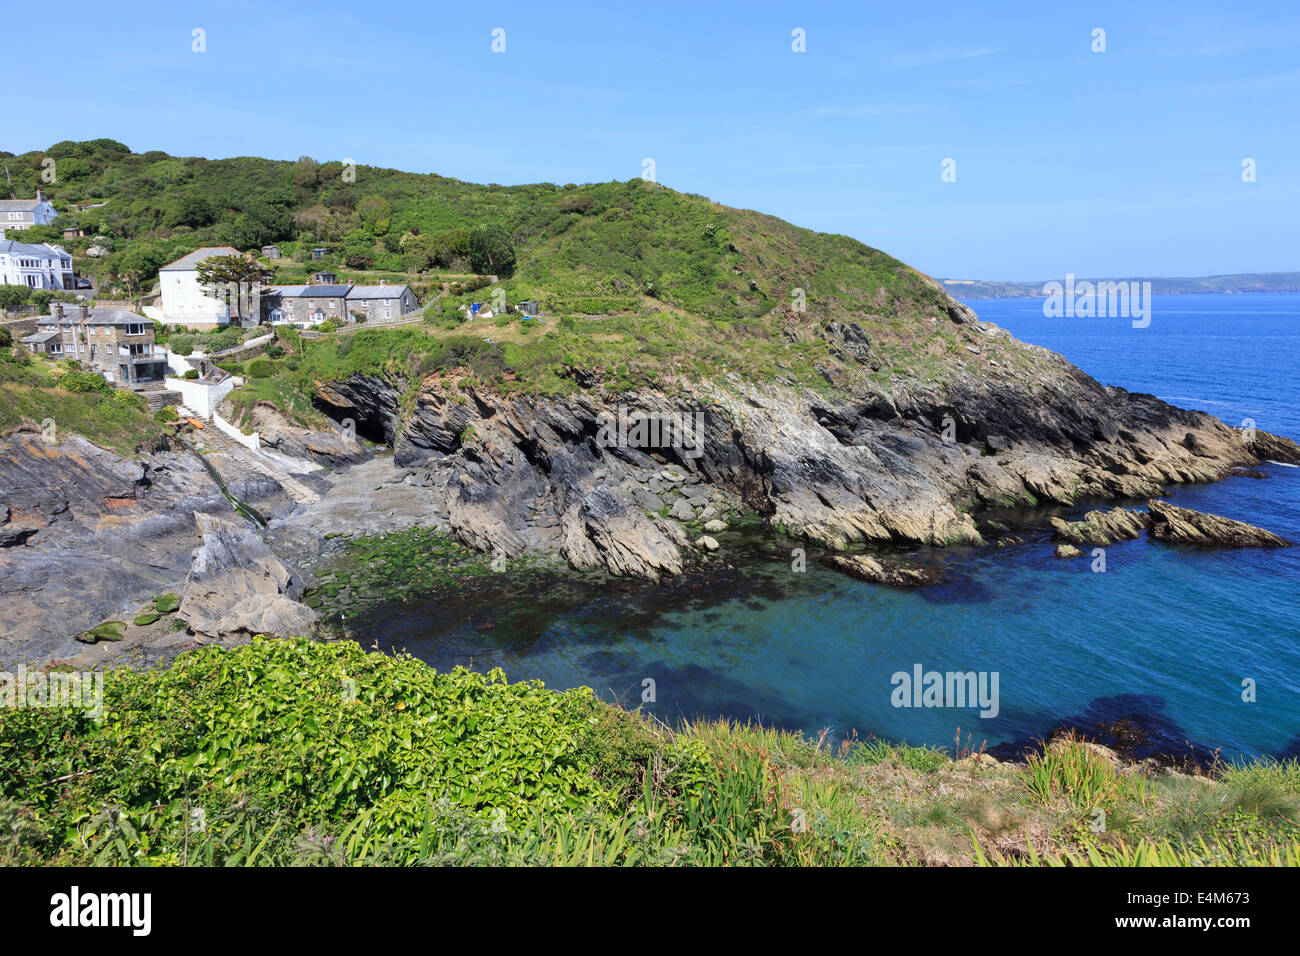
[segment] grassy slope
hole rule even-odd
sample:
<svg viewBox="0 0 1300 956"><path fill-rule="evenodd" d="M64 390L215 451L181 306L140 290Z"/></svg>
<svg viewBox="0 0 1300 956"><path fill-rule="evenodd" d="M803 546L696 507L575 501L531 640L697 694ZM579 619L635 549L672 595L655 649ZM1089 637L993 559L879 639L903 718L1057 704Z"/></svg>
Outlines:
<svg viewBox="0 0 1300 956"><path fill-rule="evenodd" d="M441 676L412 658L367 654L355 643L258 640L234 651L213 647L184 654L169 671L107 673L102 722L74 710L0 709L0 863L122 864L475 863L838 865L856 863L1092 862L1300 862L1300 769L1294 763L1225 768L1216 782L1175 776L1148 781L1116 772L1081 745L1070 746L1028 766L987 765L977 758L954 761L940 751L856 741L833 754L802 736L724 723L699 724L672 731L596 701L588 691L559 692L459 670ZM1106 829L1092 828L1098 807L1106 811Z"/></svg>
<svg viewBox="0 0 1300 956"><path fill-rule="evenodd" d="M53 420L57 434L62 431L78 434L120 455L132 456L140 447L154 443L163 433L163 429L130 393L79 393L52 386L48 373L49 365L38 360L29 365L19 365L0 355L0 434L4 434L24 423L38 425L49 418Z"/></svg>

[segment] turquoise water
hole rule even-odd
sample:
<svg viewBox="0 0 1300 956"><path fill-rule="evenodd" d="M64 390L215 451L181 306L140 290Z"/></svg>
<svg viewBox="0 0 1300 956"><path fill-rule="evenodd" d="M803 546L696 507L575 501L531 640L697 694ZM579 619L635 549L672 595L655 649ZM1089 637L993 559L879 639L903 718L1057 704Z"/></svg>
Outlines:
<svg viewBox="0 0 1300 956"><path fill-rule="evenodd" d="M644 679L654 680L655 700L643 706L664 719L721 714L812 732L822 729L942 746L961 741L1013 750L1066 722L1106 737L1107 723L1128 717L1150 741L1137 752L1250 755L1300 752L1300 549L1226 551L1179 549L1141 539L1108 547L1106 573L1093 573L1087 560L1057 561L1048 535L1040 532L1007 549L957 549L928 556L945 567L943 583L912 593L857 582L809 562L805 574L756 549L734 569L715 571L668 588L641 586L614 591L573 584L530 595L481 593L452 603L434 600L379 610L371 626L382 647L403 647L435 666L502 667L511 679L539 678L554 687L588 686L632 706L641 703ZM978 314L1024 339L1060 352L1100 380L1213 413L1234 426L1251 417L1259 428L1300 439L1300 296L1155 296L1151 327L1133 330L1128 319L1045 319L1039 300L971 300ZM1170 501L1250 522L1300 542L1300 469L1266 463L1267 479L1233 478L1211 485L1175 488ZM999 713L983 718L975 707L896 708L890 676L918 664L926 670L997 672ZM1255 681L1257 701L1242 702L1242 679Z"/></svg>

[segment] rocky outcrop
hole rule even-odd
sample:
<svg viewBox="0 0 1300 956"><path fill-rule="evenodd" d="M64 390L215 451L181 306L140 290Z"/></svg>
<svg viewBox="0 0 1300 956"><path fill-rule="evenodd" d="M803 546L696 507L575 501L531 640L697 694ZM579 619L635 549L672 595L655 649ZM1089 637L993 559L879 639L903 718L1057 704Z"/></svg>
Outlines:
<svg viewBox="0 0 1300 956"><path fill-rule="evenodd" d="M1083 554L1079 548L1069 544L1059 544L1054 551L1054 556L1059 559L1070 559L1079 557Z"/></svg>
<svg viewBox="0 0 1300 956"><path fill-rule="evenodd" d="M1094 510L1087 512L1080 521L1069 521L1053 517L1051 523L1058 538L1076 545L1085 544L1106 546L1115 541L1128 540L1139 537L1149 524L1149 516L1145 513L1128 509L1119 508L1109 511Z"/></svg>
<svg viewBox="0 0 1300 956"><path fill-rule="evenodd" d="M259 634L275 636L303 636L310 632L318 617L313 610L297 601L303 590L302 580L284 564L261 538L249 528L197 511L193 516L202 536L202 543L193 553L191 570L182 593L178 614L196 634L218 639Z"/></svg>
<svg viewBox="0 0 1300 956"><path fill-rule="evenodd" d="M950 318L1003 357L994 373L960 372L942 385L895 384L887 393L877 387L833 398L788 384L741 381L679 383L672 389L611 393L598 386L566 398L500 395L455 372L425 379L400 413L398 397L412 391L409 379L355 375L321 389L322 405L393 443L399 466L427 474L421 481L444 498L452 533L474 548L511 555L537 549L559 550L576 567L602 567L614 574L656 578L693 561L686 541L699 538L699 527L735 504L764 515L772 525L836 551L860 542L940 546L984 543L970 513L983 505L1068 504L1085 497L1151 497L1171 483L1212 480L1259 461L1251 449L1284 450L1285 442L1255 435L1255 444L1208 414L1180 410L1152 396L1103 387L1052 353L1019 342L960 307ZM1057 532L1067 541L1106 543L1140 534L1144 516L1128 511L1089 513L1082 522L1061 522ZM607 440L607 425L637 416L687 423L698 432L690 443ZM840 323L829 331L848 360L866 362L872 339L863 327Z"/></svg>
<svg viewBox="0 0 1300 956"><path fill-rule="evenodd" d="M827 555L822 559L825 564L860 580L901 588L914 588L933 583L939 579L939 573L932 568L887 559L882 560L866 555Z"/></svg>
<svg viewBox="0 0 1300 956"><path fill-rule="evenodd" d="M105 620L130 618L141 605L183 581L190 566L190 551L201 541L191 514L197 510L235 519L233 510L196 455L188 451L154 450L133 459L122 458L78 436L63 433L59 441L47 444L37 433L20 432L0 440L0 515L11 546L0 548L0 664L74 655L82 648L72 638ZM268 514L289 510L293 504L275 482L260 475L240 477L213 455L233 493Z"/></svg>
<svg viewBox="0 0 1300 956"><path fill-rule="evenodd" d="M1175 506L1160 500L1148 501L1151 519L1151 535L1158 539L1175 543L1237 547L1288 547L1291 543L1272 532L1238 521Z"/></svg>
<svg viewBox="0 0 1300 956"><path fill-rule="evenodd" d="M1300 464L1300 445L1291 439L1256 430L1244 434L1249 436L1246 443L1251 453L1260 460L1269 460L1289 464Z"/></svg>
<svg viewBox="0 0 1300 956"><path fill-rule="evenodd" d="M313 430L294 425L271 402L259 401L251 410L253 428L258 432L262 444L291 457L311 460L325 466L334 467L366 461L371 453L356 439L355 422L351 434L341 430Z"/></svg>

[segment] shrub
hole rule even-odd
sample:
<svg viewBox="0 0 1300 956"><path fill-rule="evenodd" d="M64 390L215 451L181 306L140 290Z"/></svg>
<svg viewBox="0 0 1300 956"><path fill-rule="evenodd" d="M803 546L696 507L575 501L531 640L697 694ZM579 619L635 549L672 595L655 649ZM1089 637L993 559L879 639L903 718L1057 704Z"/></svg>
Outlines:
<svg viewBox="0 0 1300 956"><path fill-rule="evenodd" d="M147 400L142 396L129 389L115 389L112 393L112 401L118 404L131 406L139 410L144 410L147 406Z"/></svg>
<svg viewBox="0 0 1300 956"><path fill-rule="evenodd" d="M99 373L79 371L69 371L58 377L56 384L60 387L71 392L86 393L107 393L113 389Z"/></svg>
<svg viewBox="0 0 1300 956"><path fill-rule="evenodd" d="M174 406L163 406L156 411L153 416L155 420L160 423L172 423L178 421L179 417L177 412Z"/></svg>
<svg viewBox="0 0 1300 956"><path fill-rule="evenodd" d="M199 372L192 368L185 371L181 377L187 380L197 380L199 377Z"/></svg>
<svg viewBox="0 0 1300 956"><path fill-rule="evenodd" d="M266 354L269 358L274 359L282 358L285 354L285 350L281 345L272 344L266 348Z"/></svg>
<svg viewBox="0 0 1300 956"><path fill-rule="evenodd" d="M248 366L248 374L250 378L260 379L269 378L273 375L275 367L272 361L265 359L259 359L251 362Z"/></svg>
<svg viewBox="0 0 1300 956"><path fill-rule="evenodd" d="M194 352L194 336L189 334L178 334L170 337L167 344L171 351L180 356L188 356Z"/></svg>

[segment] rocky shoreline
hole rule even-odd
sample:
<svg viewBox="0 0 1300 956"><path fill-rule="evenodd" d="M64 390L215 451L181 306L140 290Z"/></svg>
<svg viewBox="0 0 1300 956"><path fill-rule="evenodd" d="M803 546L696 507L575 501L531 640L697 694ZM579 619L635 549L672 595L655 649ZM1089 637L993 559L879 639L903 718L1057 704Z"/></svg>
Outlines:
<svg viewBox="0 0 1300 956"><path fill-rule="evenodd" d="M1300 448L1288 438L1230 428L1211 416L1096 382L1058 356L1017 341L953 302L948 317L969 335L997 342L1020 358L987 371L962 370L942 385L920 382L834 394L788 383L759 384L730 377L620 393L606 388L602 369L570 369L587 386L567 398L497 392L455 373L413 382L396 375L361 374L316 386L316 405L335 421L354 420L358 433L393 447L393 457L374 457L358 442L290 426L271 405L256 408L257 425L284 462L297 457L324 468L302 478L320 501L293 500L279 481L214 448L206 457L233 493L267 515L270 527L254 536L285 569L272 594L232 587L230 607L255 595L293 603L304 579L299 567L329 533L378 533L415 525L432 527L504 562L530 555L557 555L572 568L649 581L671 579L708 560L722 529L741 515L756 516L789 537L844 556L830 560L847 573L905 587L926 583L924 573L851 553L866 545L891 549L1000 544L976 518L991 508L1065 506L1088 499L1150 500L1149 512L1090 512L1082 522L1053 521L1064 548L1131 537L1149 525L1152 536L1176 543L1216 540L1247 546L1286 544L1270 532L1159 502L1168 485L1217 480L1271 460L1300 463ZM195 455L178 443L147 450L136 460L123 460L73 435L52 446L21 430L0 441L0 615L7 623L0 658L8 662L70 657L80 651L74 636L212 570L199 556L219 545L202 532L242 523ZM270 616L238 615L190 629L190 640L233 640L250 627L305 627L306 615L286 605ZM630 419L693 424L699 432L639 441L609 440L610 424ZM854 328L835 323L829 331L852 356L870 362L870 347ZM250 541L229 552L253 559ZM208 615L223 616L208 595Z"/></svg>

